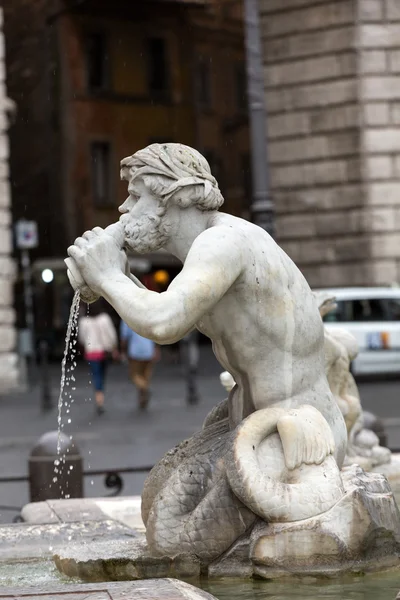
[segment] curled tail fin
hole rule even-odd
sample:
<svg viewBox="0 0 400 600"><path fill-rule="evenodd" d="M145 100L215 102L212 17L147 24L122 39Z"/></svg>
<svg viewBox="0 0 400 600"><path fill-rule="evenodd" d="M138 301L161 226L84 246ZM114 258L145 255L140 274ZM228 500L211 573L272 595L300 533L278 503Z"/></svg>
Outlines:
<svg viewBox="0 0 400 600"><path fill-rule="evenodd" d="M339 469L333 456L334 442L330 427L320 412L312 406L305 405L289 411L275 407L258 410L245 419L238 427L226 460L227 477L234 493L252 511L267 521L276 521L281 522L302 520L326 512L343 496L344 492ZM272 474L268 467L268 437L279 432L282 448L282 467L280 475Z"/></svg>
<svg viewBox="0 0 400 600"><path fill-rule="evenodd" d="M335 445L332 432L326 420L316 408L308 405L304 405L297 409L293 409L279 419L277 423L277 429L281 439L287 468L293 470L299 467L303 464L310 465L314 464L319 465L323 462L326 457L334 453Z"/></svg>

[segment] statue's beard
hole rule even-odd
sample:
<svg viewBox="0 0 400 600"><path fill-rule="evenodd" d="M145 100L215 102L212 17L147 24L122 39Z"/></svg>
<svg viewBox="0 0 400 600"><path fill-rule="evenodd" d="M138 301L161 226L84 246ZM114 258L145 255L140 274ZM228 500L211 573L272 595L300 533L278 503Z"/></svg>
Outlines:
<svg viewBox="0 0 400 600"><path fill-rule="evenodd" d="M149 216L145 215L136 221L129 219L120 218L124 225L125 237L125 243L131 250L141 254L155 251L164 247L169 240L170 224L165 215L162 217L153 215Z"/></svg>

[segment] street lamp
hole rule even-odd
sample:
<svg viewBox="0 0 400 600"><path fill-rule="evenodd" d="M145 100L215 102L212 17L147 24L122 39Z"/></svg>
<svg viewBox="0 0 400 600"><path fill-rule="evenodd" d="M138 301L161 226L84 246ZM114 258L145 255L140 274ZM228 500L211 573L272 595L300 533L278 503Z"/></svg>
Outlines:
<svg viewBox="0 0 400 600"><path fill-rule="evenodd" d="M52 282L54 278L54 274L52 270L48 268L47 268L42 271L41 275L43 282L47 284Z"/></svg>
<svg viewBox="0 0 400 600"><path fill-rule="evenodd" d="M274 208L269 189L270 185L267 149L267 138L266 134L267 124L267 116L265 106L265 98L262 59L262 51L260 37L259 10L258 0L244 0L245 16L244 20L245 30L246 61L250 132L252 177L253 186L251 211L253 221L274 236Z"/></svg>

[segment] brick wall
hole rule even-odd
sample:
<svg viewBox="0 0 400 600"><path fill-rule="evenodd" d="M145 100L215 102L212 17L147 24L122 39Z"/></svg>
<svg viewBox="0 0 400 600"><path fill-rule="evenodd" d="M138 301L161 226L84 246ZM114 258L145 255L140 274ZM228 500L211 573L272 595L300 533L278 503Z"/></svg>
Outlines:
<svg viewBox="0 0 400 600"><path fill-rule="evenodd" d="M11 258L12 247L11 216L8 161L7 108L9 110L9 101L6 94L5 71L5 52L4 37L2 31L3 23L2 12L0 9L0 393L7 391L16 386L17 380L17 358L14 351L16 341L14 323L14 311L12 307L13 297L12 291L14 278L14 264Z"/></svg>
<svg viewBox="0 0 400 600"><path fill-rule="evenodd" d="M396 0L284 0L260 0L268 119L268 144L271 167L271 190L276 203L278 241L301 268L312 286L388 284L400 278L396 254L400 256L400 231L396 208L400 209L397 178L400 173L400 132L396 127L400 114L400 104L396 104L396 95L400 100L400 79L396 73L400 68L400 20L400 3Z"/></svg>

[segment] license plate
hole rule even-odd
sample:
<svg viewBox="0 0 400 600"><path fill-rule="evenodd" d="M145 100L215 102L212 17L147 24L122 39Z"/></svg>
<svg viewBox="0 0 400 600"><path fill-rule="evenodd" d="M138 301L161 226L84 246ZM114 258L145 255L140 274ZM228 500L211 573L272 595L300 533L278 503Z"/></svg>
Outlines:
<svg viewBox="0 0 400 600"><path fill-rule="evenodd" d="M368 349L373 350L381 350L390 349L390 340L388 332L371 332L367 334L367 345Z"/></svg>

